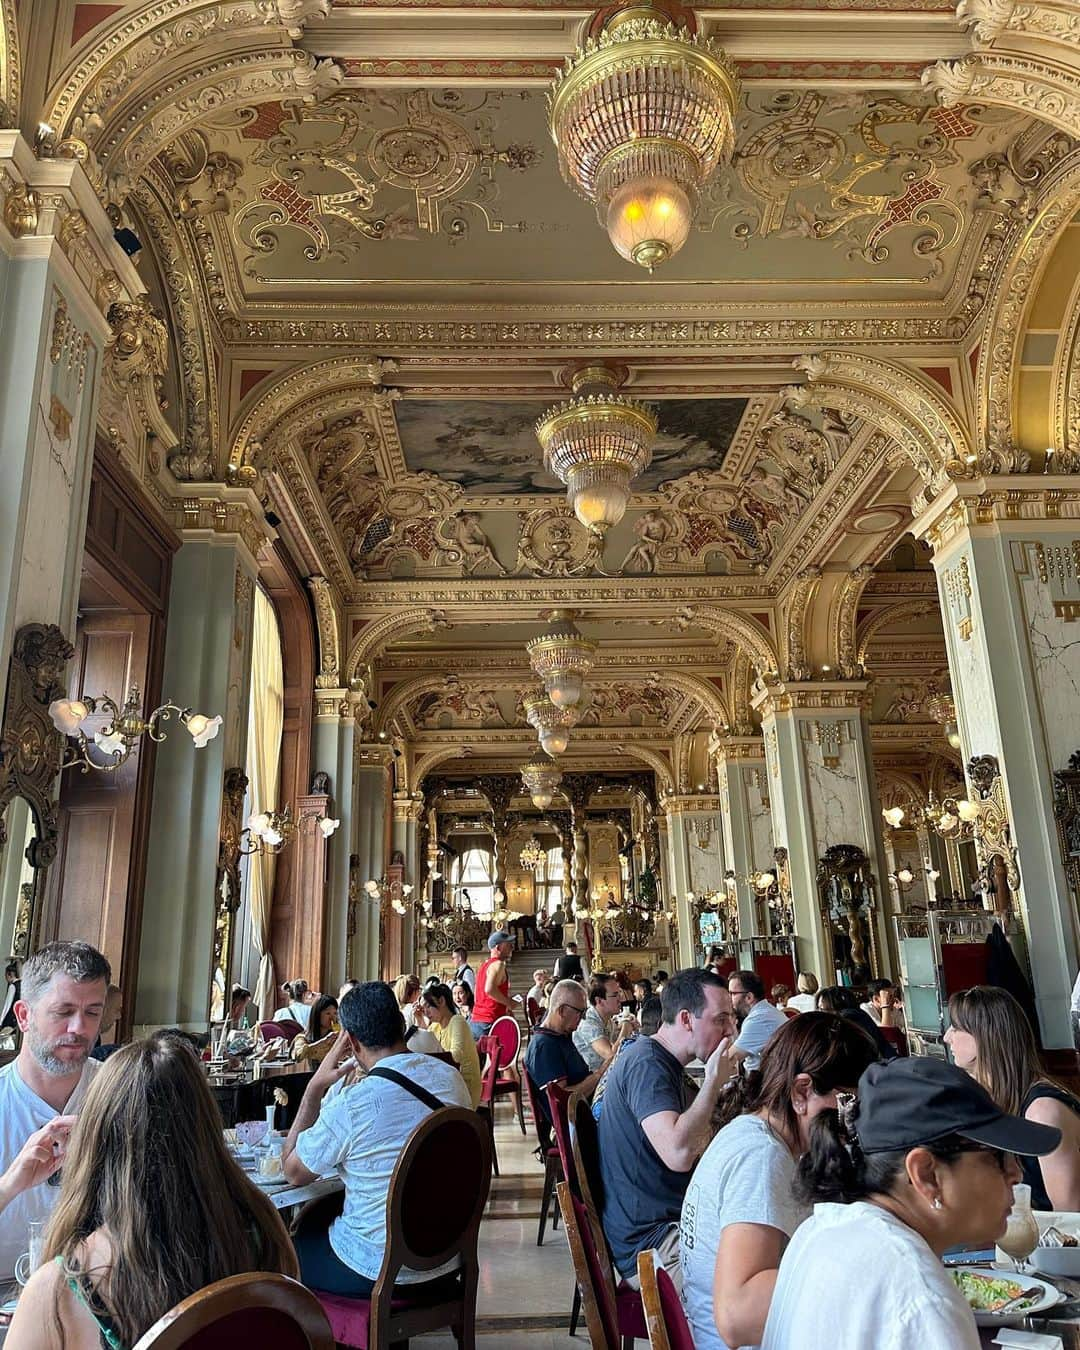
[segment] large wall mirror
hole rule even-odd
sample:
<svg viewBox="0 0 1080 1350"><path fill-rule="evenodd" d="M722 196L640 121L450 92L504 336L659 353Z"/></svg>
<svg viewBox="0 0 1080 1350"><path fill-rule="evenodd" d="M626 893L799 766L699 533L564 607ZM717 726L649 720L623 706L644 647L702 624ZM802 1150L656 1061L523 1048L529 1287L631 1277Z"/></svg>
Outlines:
<svg viewBox="0 0 1080 1350"><path fill-rule="evenodd" d="M56 855L57 813L53 794L62 763L64 740L49 718L49 704L65 695L65 670L74 653L71 645L58 627L33 624L22 627L15 636L0 737L0 955L6 964L12 958L23 960L36 947L46 872Z"/></svg>

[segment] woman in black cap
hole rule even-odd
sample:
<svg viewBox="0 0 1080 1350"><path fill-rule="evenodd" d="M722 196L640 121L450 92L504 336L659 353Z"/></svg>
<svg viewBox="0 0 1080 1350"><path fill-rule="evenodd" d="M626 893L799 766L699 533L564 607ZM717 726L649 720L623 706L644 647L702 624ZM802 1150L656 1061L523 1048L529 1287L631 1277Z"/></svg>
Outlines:
<svg viewBox="0 0 1080 1350"><path fill-rule="evenodd" d="M913 1350L978 1350L980 1344L972 1312L939 1259L947 1248L959 1245L990 1246L1004 1231L1012 1202L1012 1186L1021 1176L1014 1154L1042 1156L1058 1146L1060 1131L1004 1113L972 1078L955 1066L932 1058L909 1058L870 1066L860 1081L857 1099L841 1111L821 1111L812 1126L810 1149L800 1161L797 1184L816 1209L796 1232L782 1259L761 1350Z"/></svg>

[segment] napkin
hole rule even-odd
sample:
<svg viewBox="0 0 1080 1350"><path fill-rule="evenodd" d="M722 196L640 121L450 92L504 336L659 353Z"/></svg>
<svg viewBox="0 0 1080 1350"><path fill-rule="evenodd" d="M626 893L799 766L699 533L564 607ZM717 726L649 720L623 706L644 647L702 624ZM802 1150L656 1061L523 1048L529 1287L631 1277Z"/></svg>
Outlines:
<svg viewBox="0 0 1080 1350"><path fill-rule="evenodd" d="M1002 1328L992 1344L1017 1350L1063 1350L1063 1343L1060 1337L1051 1334L1037 1333L1011 1328Z"/></svg>

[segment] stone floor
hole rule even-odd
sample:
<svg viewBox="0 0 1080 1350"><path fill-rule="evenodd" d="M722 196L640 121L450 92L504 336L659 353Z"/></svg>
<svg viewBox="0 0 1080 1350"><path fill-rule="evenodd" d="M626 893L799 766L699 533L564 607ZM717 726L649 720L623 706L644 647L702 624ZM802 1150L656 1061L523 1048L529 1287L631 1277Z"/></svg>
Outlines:
<svg viewBox="0 0 1080 1350"><path fill-rule="evenodd" d="M496 1140L501 1176L493 1179L488 1206L479 1236L480 1276L477 1311L477 1339L486 1350L588 1350L588 1336L583 1325L574 1339L567 1334L573 1290L572 1264L562 1226L553 1234L548 1223L542 1248L536 1244L544 1172L533 1155L535 1140L528 1116L529 1138L524 1138L505 1101L499 1105L496 1124ZM435 1334L414 1339L412 1344L425 1350L457 1350L451 1335Z"/></svg>

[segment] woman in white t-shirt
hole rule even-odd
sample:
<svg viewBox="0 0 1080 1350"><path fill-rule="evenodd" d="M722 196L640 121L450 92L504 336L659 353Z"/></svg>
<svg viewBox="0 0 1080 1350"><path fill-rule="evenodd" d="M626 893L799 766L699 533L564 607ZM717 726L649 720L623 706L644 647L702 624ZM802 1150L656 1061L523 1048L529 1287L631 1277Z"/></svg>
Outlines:
<svg viewBox="0 0 1080 1350"><path fill-rule="evenodd" d="M788 998L785 1007L799 1013L814 1011L819 984L816 976L809 972L799 972L797 979L797 993Z"/></svg>
<svg viewBox="0 0 1080 1350"><path fill-rule="evenodd" d="M308 1027L311 1008L316 996L312 994L306 981L301 979L288 981L281 986L281 990L286 994L288 1002L274 1012L272 1020L290 1019L298 1023L304 1031Z"/></svg>
<svg viewBox="0 0 1080 1350"><path fill-rule="evenodd" d="M722 1350L760 1344L780 1259L790 1237L809 1212L809 1205L793 1192L797 1160L808 1146L810 1124L822 1110L835 1109L837 1091L851 1091L877 1053L862 1029L829 1013L806 1013L777 1030L762 1053L760 1069L732 1083L718 1103L722 1126L696 1167L684 1198L680 1228L683 1298L698 1350Z"/></svg>
<svg viewBox="0 0 1080 1350"><path fill-rule="evenodd" d="M1004 1231L1012 1202L1012 1186L1021 1176L1014 1154L1041 1156L1053 1150L1061 1139L1058 1130L1003 1113L979 1085L955 1065L923 1056L873 1064L860 1081L857 1100L842 1111L821 1111L810 1133L810 1148L799 1164L798 1181L805 1198L817 1201L812 1216L801 1225L782 1258L765 1329L763 1350L913 1350L979 1350L979 1337L971 1310L940 1260L945 1250L956 1245L989 1247Z"/></svg>

